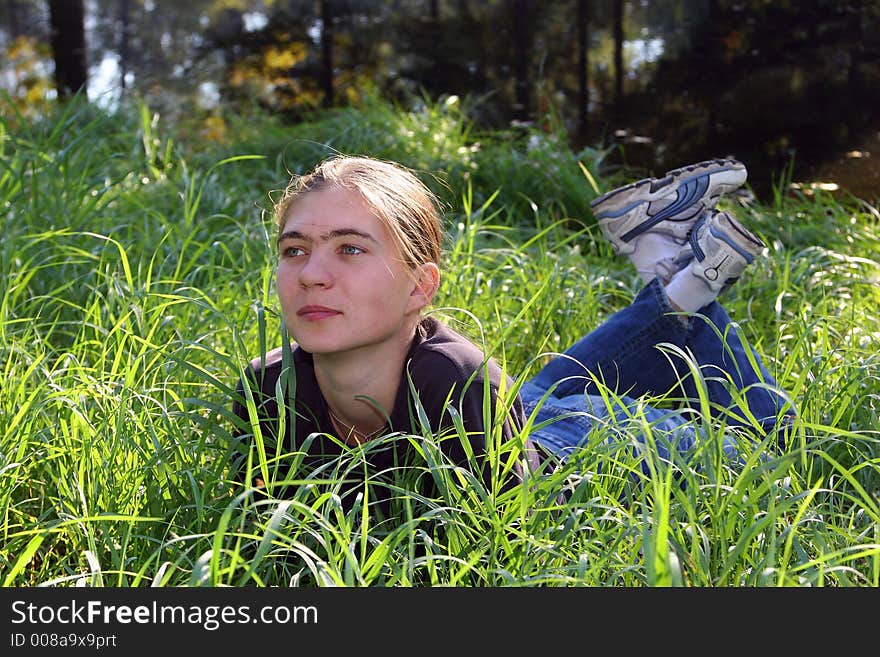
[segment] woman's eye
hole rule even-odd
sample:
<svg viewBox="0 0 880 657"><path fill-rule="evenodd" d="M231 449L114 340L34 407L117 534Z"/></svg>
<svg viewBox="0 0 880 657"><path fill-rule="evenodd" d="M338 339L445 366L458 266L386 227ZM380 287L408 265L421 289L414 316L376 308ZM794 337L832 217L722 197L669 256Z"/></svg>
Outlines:
<svg viewBox="0 0 880 657"><path fill-rule="evenodd" d="M340 250L344 255L356 255L364 252L362 248L352 245L346 245L342 246Z"/></svg>

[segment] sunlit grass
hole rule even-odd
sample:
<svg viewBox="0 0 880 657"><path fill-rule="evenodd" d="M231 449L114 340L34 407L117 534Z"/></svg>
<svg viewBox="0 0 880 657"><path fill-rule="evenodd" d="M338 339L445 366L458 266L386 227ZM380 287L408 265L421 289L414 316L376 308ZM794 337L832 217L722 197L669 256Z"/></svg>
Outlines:
<svg viewBox="0 0 880 657"><path fill-rule="evenodd" d="M0 123L0 193L5 229L0 251L0 365L4 379L0 400L0 580L4 585L597 586L880 586L880 412L878 210L863 203L779 194L769 206L735 209L771 247L724 303L801 412L786 451L765 457L744 438L745 465L733 466L718 457L723 427L701 421L706 437L692 462L671 464L636 457L630 424L659 440L636 414L623 426L597 426L577 456L515 490L502 490L445 461L437 442L457 435L387 436L312 473L259 436L251 445L250 467L281 472L300 484L282 501L235 483L230 402L237 377L251 357L280 343L279 318L272 282L270 191L281 189L291 170L302 170L332 151L385 156L439 176L430 180L447 200L449 238L437 313L490 350L517 383L638 293L638 277L600 238L588 212L589 199L612 185L601 177L601 152L570 153L548 134L473 135L454 101L409 112L381 105L329 115L291 130L253 124L245 142L221 150L174 142L172 129L145 108L115 117L75 106L46 122ZM341 483L369 452L399 440L412 444L413 463L378 475L349 509L340 500ZM366 511L380 489L390 489L399 522L377 524ZM492 445L492 466L500 473L521 456L518 445ZM581 161L602 189L595 190L577 163Z"/></svg>

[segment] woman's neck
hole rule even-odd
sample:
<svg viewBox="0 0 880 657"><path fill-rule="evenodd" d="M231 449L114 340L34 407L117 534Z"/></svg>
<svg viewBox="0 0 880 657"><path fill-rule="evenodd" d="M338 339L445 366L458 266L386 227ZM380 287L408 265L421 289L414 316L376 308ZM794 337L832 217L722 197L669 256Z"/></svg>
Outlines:
<svg viewBox="0 0 880 657"><path fill-rule="evenodd" d="M331 410L331 417L341 437L349 442L363 442L385 427L392 412L402 377L405 360L412 341L411 335L407 340L398 344L384 345L382 349L359 350L353 353L325 355L315 354L313 358L316 378L323 396Z"/></svg>

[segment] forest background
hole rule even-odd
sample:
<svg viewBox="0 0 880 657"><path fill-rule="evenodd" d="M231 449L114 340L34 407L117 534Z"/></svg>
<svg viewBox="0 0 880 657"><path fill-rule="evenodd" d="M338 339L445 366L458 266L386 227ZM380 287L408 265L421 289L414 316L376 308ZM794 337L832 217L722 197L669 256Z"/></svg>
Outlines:
<svg viewBox="0 0 880 657"><path fill-rule="evenodd" d="M21 109L37 112L55 97L82 88L95 103L111 108L135 94L171 123L188 122L208 139L230 139L226 114L261 108L294 124L318 109L355 105L370 93L408 105L422 98L458 95L478 128L493 130L558 121L575 151L585 146L620 146L604 161L607 167L623 165L656 174L685 162L731 153L749 164L752 190L765 199L776 179L785 176L809 190L817 185L842 187L861 197L874 197L880 187L880 36L880 4L877 0L753 1L697 0L580 0L541 2L532 0L194 0L184 3L156 0L3 0L0 18L0 82Z"/></svg>

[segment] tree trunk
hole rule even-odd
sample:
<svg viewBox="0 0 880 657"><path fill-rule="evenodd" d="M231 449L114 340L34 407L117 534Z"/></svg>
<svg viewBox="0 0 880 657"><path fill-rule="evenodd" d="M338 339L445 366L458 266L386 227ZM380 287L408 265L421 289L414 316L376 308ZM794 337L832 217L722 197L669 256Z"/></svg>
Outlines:
<svg viewBox="0 0 880 657"><path fill-rule="evenodd" d="M531 104L531 94L529 74L529 67L531 55L531 0L515 0L513 6L513 20L514 58L513 67L515 79L515 93L514 116L520 120L528 120Z"/></svg>
<svg viewBox="0 0 880 657"><path fill-rule="evenodd" d="M614 51L613 55L614 65L614 92L613 105L615 118L615 122L619 121L617 115L622 110L623 96L623 81L624 77L623 62L623 48L624 38L623 15L623 0L613 0L613 29Z"/></svg>
<svg viewBox="0 0 880 657"><path fill-rule="evenodd" d="M9 29L10 37L10 41L14 41L20 34L20 28L18 16L19 13L17 3L13 0L6 0L5 6L6 21Z"/></svg>
<svg viewBox="0 0 880 657"><path fill-rule="evenodd" d="M708 68L716 72L715 77L711 78L711 91L708 95L707 106L707 115L705 143L711 152L716 152L719 147L720 136L719 131L719 118L718 97L721 91L721 85L718 76L723 76L723 68L719 54L721 50L721 32L719 20L719 8L717 0L709 0L708 7L708 28L709 46L704 56L709 63Z"/></svg>
<svg viewBox="0 0 880 657"><path fill-rule="evenodd" d="M321 20L322 73L321 83L324 93L323 106L327 108L334 106L334 92L333 29L333 18L330 0L319 0L320 6L319 13Z"/></svg>
<svg viewBox="0 0 880 657"><path fill-rule="evenodd" d="M589 136L589 60L588 56L589 48L589 5L588 0L578 0L577 27L578 53L578 124L580 143L587 143Z"/></svg>
<svg viewBox="0 0 880 657"><path fill-rule="evenodd" d="M130 0L119 0L121 30L119 47L120 88L124 94L126 88L126 76L129 65L130 23Z"/></svg>
<svg viewBox="0 0 880 657"><path fill-rule="evenodd" d="M862 100L864 93L863 75L861 69L864 58L865 29L864 24L865 9L862 0L858 0L849 6L852 38L850 44L850 60L847 75L847 86L850 99L848 115L854 127L860 127L863 123L866 116L864 109L865 105Z"/></svg>
<svg viewBox="0 0 880 657"><path fill-rule="evenodd" d="M59 100L64 100L82 89L83 98L87 98L86 93L87 75L86 52L84 29L84 0L49 0L51 34L50 38L55 67L54 77Z"/></svg>

